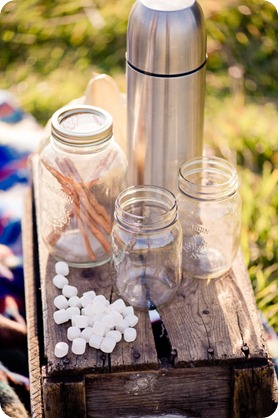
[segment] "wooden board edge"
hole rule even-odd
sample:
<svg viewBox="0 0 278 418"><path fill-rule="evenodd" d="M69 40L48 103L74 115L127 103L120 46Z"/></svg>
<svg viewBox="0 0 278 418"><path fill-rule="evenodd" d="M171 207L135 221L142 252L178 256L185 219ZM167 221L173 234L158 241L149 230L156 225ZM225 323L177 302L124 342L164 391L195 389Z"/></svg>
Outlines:
<svg viewBox="0 0 278 418"><path fill-rule="evenodd" d="M232 418L238 418L248 417L257 418L271 416L277 407L277 381L272 362L268 362L265 366L257 365L237 367L233 367L233 409Z"/></svg>
<svg viewBox="0 0 278 418"><path fill-rule="evenodd" d="M210 367L204 367L202 374L195 368L189 368L185 370L177 369L167 369L156 371L149 371L137 373L131 372L126 372L108 375L86 375L86 391L88 416L96 418L103 418L109 409L110 415L116 418L130 417L162 417L166 416L216 418L228 418L232 403L230 386L231 372L230 367L215 367L213 374Z"/></svg>
<svg viewBox="0 0 278 418"><path fill-rule="evenodd" d="M31 406L32 418L39 418L43 417L41 377L40 350L37 313L36 282L36 278L34 264L34 243L33 236L34 232L33 227L33 195L31 186L26 191L24 198L24 212L22 221L23 251L24 281L26 310L27 332L28 354Z"/></svg>
<svg viewBox="0 0 278 418"><path fill-rule="evenodd" d="M45 418L68 418L72 416L80 418L87 418L85 378L81 377L70 380L66 378L59 380L51 378L43 377L43 396L44 402Z"/></svg>

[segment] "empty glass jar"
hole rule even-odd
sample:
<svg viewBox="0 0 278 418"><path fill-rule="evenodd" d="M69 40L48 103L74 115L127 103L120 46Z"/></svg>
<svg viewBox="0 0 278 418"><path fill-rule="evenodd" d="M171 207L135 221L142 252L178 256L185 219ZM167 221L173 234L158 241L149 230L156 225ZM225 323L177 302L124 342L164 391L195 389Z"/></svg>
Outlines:
<svg viewBox="0 0 278 418"><path fill-rule="evenodd" d="M179 216L183 230L183 271L194 277L204 279L220 277L230 269L238 251L240 240L241 214L241 200L238 191L238 178L235 168L226 160L216 157L209 158L201 157L186 162L180 167L178 180L179 192L177 197L179 210Z"/></svg>
<svg viewBox="0 0 278 418"><path fill-rule="evenodd" d="M115 270L115 291L131 305L141 308L149 308L154 305L159 306L169 301L175 294L181 282L182 231L178 218L176 200L172 193L160 187L148 186L136 186L125 189L118 197L115 206L115 220L112 232L112 251Z"/></svg>
<svg viewBox="0 0 278 418"><path fill-rule="evenodd" d="M83 105L61 108L53 116L51 120L51 135L50 142L43 150L40 156L39 171L39 195L40 231L50 253L58 259L66 260L70 265L84 267L104 264L110 259L111 255L110 241L115 201L119 192L125 188L127 162L123 152L114 140L112 118L109 113L99 108Z"/></svg>

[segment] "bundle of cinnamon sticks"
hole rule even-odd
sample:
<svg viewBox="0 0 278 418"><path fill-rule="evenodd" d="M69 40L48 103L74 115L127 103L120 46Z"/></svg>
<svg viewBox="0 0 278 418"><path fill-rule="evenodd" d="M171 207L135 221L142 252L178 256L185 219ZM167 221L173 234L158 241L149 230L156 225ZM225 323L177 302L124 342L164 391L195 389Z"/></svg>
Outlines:
<svg viewBox="0 0 278 418"><path fill-rule="evenodd" d="M91 244L90 237L91 233L103 248L106 253L110 254L110 246L111 218L102 204L98 200L91 190L94 185L96 185L104 168L110 166L115 156L115 152L111 151L101 163L96 168L93 178L90 182L84 182L72 160L68 157L56 158L55 161L57 169L43 158L41 161L44 166L55 178L59 182L64 193L68 195L72 202L72 208L66 224L56 229L48 236L47 240L50 245L54 246L61 236L66 230L70 223L72 216L76 218L77 225L83 238L84 244L90 260L95 260L96 256Z"/></svg>

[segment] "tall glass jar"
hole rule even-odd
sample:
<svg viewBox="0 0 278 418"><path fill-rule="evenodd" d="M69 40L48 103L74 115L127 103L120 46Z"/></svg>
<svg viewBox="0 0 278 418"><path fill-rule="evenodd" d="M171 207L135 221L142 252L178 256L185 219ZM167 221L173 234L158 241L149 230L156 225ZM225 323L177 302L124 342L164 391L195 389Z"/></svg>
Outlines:
<svg viewBox="0 0 278 418"><path fill-rule="evenodd" d="M238 178L235 168L226 160L216 157L209 158L201 157L186 162L180 167L178 180L179 192L177 197L179 209L179 215L183 230L183 271L194 277L204 279L220 277L230 269L235 258L240 244L241 212L241 200L238 191Z"/></svg>
<svg viewBox="0 0 278 418"><path fill-rule="evenodd" d="M116 200L114 216L115 220L112 232L112 251L115 270L115 291L120 295L131 305L141 308L148 308L161 305L169 301L175 294L181 282L181 267L182 233L177 211L176 200L173 194L165 189L153 186L136 186L128 188L121 193Z"/></svg>
<svg viewBox="0 0 278 418"><path fill-rule="evenodd" d="M111 258L110 242L115 200L120 191L126 187L126 178L127 162L124 154L114 139L112 117L105 110L95 107L83 105L65 107L59 110L54 114L51 120L51 134L50 143L41 151L39 166L39 198L40 230L43 238L51 254L58 259L67 261L70 265L84 267L104 264Z"/></svg>

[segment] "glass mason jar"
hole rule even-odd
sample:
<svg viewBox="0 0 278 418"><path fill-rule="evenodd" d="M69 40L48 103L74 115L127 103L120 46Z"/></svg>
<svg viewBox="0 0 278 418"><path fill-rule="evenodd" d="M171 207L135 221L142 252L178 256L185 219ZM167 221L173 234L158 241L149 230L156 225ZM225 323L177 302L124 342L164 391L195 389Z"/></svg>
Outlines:
<svg viewBox="0 0 278 418"><path fill-rule="evenodd" d="M126 187L126 178L127 162L124 154L114 139L112 117L104 110L96 107L81 105L64 107L53 114L51 121L51 132L50 143L41 151L39 166L39 196L40 230L43 238L50 252L55 258L67 261L69 265L83 267L105 264L111 257L110 245L115 201L120 191Z"/></svg>
<svg viewBox="0 0 278 418"><path fill-rule="evenodd" d="M175 196L167 190L156 186L132 186L121 192L116 201L114 219L115 219L112 231L112 253L115 271L114 283L116 292L131 305L140 308L148 308L161 305L171 300L177 291L181 281L182 231L178 216Z"/></svg>
<svg viewBox="0 0 278 418"><path fill-rule="evenodd" d="M180 167L178 180L179 192L177 197L179 210L179 216L183 230L183 271L194 277L203 279L216 278L224 274L230 269L238 251L240 240L241 218L241 200L238 190L238 178L235 168L224 159L216 157L209 158L205 157L199 157L186 162Z"/></svg>

